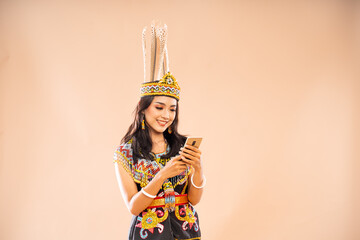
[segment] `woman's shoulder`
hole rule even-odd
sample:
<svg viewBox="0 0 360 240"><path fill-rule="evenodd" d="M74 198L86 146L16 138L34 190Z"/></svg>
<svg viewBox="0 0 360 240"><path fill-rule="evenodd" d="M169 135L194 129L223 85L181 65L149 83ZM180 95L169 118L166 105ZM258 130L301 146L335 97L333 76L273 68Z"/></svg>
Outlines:
<svg viewBox="0 0 360 240"><path fill-rule="evenodd" d="M132 148L132 144L133 140L131 138L129 141L121 143L118 147L118 150L122 150L120 151L125 150L123 151L131 150Z"/></svg>
<svg viewBox="0 0 360 240"><path fill-rule="evenodd" d="M118 160L120 158L125 158L127 160L132 160L132 139L127 142L124 142L119 145L116 150L114 154L114 160Z"/></svg>

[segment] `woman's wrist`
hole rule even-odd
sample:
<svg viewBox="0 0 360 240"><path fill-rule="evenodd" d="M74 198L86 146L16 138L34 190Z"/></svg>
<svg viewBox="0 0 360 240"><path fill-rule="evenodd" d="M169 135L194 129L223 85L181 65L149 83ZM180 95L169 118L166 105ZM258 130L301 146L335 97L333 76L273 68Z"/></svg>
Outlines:
<svg viewBox="0 0 360 240"><path fill-rule="evenodd" d="M158 179L163 183L167 178L161 170L155 175L155 177L153 178Z"/></svg>
<svg viewBox="0 0 360 240"><path fill-rule="evenodd" d="M203 175L202 167L200 166L196 166L198 167L193 166L193 175L200 176L202 177Z"/></svg>
<svg viewBox="0 0 360 240"><path fill-rule="evenodd" d="M206 183L206 178L203 174L202 179L202 183L201 185L197 185L195 184L193 179L194 175L192 175L191 178L191 182L194 187L198 189L201 189L205 187Z"/></svg>
<svg viewBox="0 0 360 240"><path fill-rule="evenodd" d="M206 184L206 178L202 171L196 171L194 168L194 171L190 179L191 183L195 188L199 189L203 188ZM195 178L197 181L194 180L194 176ZM198 184L199 183L201 184Z"/></svg>
<svg viewBox="0 0 360 240"><path fill-rule="evenodd" d="M144 188L142 188L141 191L144 195L150 198L154 199L156 196L157 195L153 195L144 190Z"/></svg>

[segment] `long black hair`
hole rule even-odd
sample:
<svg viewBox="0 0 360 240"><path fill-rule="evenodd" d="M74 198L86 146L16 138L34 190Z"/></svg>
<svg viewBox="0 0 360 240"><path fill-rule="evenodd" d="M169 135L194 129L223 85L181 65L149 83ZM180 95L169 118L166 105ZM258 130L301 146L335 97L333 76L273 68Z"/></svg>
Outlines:
<svg viewBox="0 0 360 240"><path fill-rule="evenodd" d="M152 102L155 96L142 96L134 112L134 120L124 137L122 138L121 143L125 143L132 140L133 160L136 162L138 158L142 158L154 160L154 155L151 151L152 147L152 141L149 132L148 127L142 128L141 126L144 119L144 110L148 108ZM170 127L172 131L171 135L166 129L164 132L164 136L170 147L170 150L168 154L162 156L162 158L169 158L177 155L180 149L185 143L186 137L178 133L178 127L179 105L177 100L177 104L175 117Z"/></svg>

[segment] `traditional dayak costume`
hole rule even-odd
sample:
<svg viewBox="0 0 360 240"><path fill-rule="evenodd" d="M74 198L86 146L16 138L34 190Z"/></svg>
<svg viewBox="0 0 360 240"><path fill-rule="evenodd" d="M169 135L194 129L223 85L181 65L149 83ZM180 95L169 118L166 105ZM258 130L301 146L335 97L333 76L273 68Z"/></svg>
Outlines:
<svg viewBox="0 0 360 240"><path fill-rule="evenodd" d="M154 199L150 205L141 213L137 216L133 216L129 233L129 239L134 240L142 239L153 240L170 240L174 239L191 240L200 239L200 232L198 216L194 208L188 200L187 195L189 180L189 175L192 171L190 167L179 175L168 179L164 182L156 197L151 195ZM141 85L140 92L141 96L157 95L173 97L179 100L180 88L176 80L169 71L167 48L167 25L159 26L153 22L150 31L150 40L151 44L150 53L150 61L147 57L146 50L146 28L144 28L142 36L143 40L144 68L144 74L145 82ZM153 154L155 160L145 159L139 158L135 160L133 156L132 140L129 141L121 144L117 149L114 155L114 162L122 165L131 176L136 184L139 191L141 191L167 163L170 159L161 158L171 150L168 144L164 153ZM147 64L151 67L148 75L146 69ZM142 192L149 197L149 194L144 191ZM147 78L151 81L146 82ZM150 64L146 63L149 60Z"/></svg>

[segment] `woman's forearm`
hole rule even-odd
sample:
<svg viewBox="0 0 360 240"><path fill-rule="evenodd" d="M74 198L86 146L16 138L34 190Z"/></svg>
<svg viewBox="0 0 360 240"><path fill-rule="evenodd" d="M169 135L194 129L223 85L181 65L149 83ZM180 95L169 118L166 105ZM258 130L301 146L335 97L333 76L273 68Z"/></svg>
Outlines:
<svg viewBox="0 0 360 240"><path fill-rule="evenodd" d="M132 214L137 216L138 215L150 205L153 200L154 199L147 196L140 191L139 191L132 197L128 205L129 209ZM159 173L155 175L155 177L151 180L147 186L143 188L146 193L156 196L162 185L165 180L160 171Z"/></svg>
<svg viewBox="0 0 360 240"><path fill-rule="evenodd" d="M189 176L188 195L188 200L192 203L190 204L195 205L200 202L201 197L203 192L203 188L197 188L192 184L194 184L197 186L202 186L204 182L203 174L202 171L198 171L198 172L195 171L192 176ZM192 181L191 182L191 177L192 177Z"/></svg>

